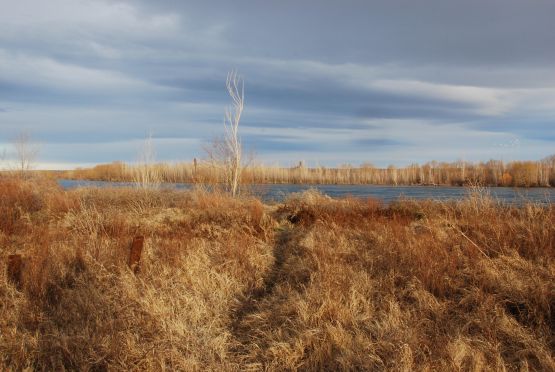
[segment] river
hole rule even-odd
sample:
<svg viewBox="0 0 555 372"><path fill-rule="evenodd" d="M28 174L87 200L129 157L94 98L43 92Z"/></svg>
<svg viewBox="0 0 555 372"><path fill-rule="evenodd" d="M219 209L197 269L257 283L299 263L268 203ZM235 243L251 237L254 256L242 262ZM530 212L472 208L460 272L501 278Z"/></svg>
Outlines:
<svg viewBox="0 0 555 372"><path fill-rule="evenodd" d="M386 204L403 197L413 199L458 200L466 198L472 189L461 187L433 186L386 186L364 185L309 185L287 184L250 185L250 192L259 197L265 202L281 202L290 194L304 191L310 189L317 189L323 194L335 198L349 196L360 198L373 198L381 200ZM555 203L555 188L522 188L492 187L485 189L492 197L506 203L521 204L526 201L547 204ZM70 180L63 179L57 181L65 189L85 187L111 188L116 187L134 187L135 183L129 182L89 181L83 180ZM178 183L172 184L161 184L161 188L180 189L190 189L195 185Z"/></svg>

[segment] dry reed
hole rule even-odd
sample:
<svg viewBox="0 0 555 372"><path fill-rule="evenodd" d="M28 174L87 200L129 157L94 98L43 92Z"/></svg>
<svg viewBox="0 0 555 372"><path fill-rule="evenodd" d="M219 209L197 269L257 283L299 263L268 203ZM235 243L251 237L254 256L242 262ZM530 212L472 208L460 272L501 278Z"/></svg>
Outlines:
<svg viewBox="0 0 555 372"><path fill-rule="evenodd" d="M456 185L481 184L491 186L544 187L555 185L555 156L541 161L519 161L506 163L492 160L485 163L473 163L467 162L445 163L432 162L421 165L415 164L401 168L391 166L387 168L378 168L368 165L357 167L346 165L336 168L317 167L309 168L300 163L293 167L268 166L252 164L242 170L241 180L243 184L365 184L388 185ZM189 163L165 164L167 163L150 164L148 168L140 165L130 166L120 162L100 165L89 169L78 169L64 172L61 176L66 178L117 181L138 181L137 174L146 175L153 174L158 182L178 182L208 184L226 184L229 175L225 169L212 162L195 162Z"/></svg>
<svg viewBox="0 0 555 372"><path fill-rule="evenodd" d="M0 179L0 370L283 370L555 370L555 207L530 204L520 207L501 205L481 194L453 203L401 201L385 206L374 200L345 199L334 200L313 192L292 196L284 203L270 208L254 198L232 199L216 192L118 189L110 190L84 189L65 191L49 181ZM140 273L134 274L127 264L130 238L144 236ZM11 254L21 254L25 261L19 290L9 279L5 267Z"/></svg>

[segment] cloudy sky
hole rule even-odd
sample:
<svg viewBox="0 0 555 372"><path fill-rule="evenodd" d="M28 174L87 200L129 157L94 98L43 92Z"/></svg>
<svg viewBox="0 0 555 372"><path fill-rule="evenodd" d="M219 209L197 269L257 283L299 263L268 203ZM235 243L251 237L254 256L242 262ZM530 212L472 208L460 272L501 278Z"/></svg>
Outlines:
<svg viewBox="0 0 555 372"><path fill-rule="evenodd" d="M440 0L188 1L0 0L0 156L12 157L11 141L24 130L40 143L39 167L54 168L96 164L116 160L133 161L145 136L152 132L159 160L174 161L204 157L203 146L222 132L224 108L230 102L224 87L227 72L235 68L244 77L246 106L240 129L245 148L265 164L291 165L302 159L311 166L371 162L380 166L399 165L436 160L540 159L555 152L555 0Z"/></svg>

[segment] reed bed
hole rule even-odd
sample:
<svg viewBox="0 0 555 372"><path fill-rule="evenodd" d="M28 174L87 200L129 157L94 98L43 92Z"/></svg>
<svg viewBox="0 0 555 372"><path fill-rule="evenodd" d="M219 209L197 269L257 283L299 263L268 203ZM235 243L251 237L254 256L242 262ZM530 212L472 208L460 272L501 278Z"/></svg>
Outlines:
<svg viewBox="0 0 555 372"><path fill-rule="evenodd" d="M301 161L297 166L288 167L270 166L251 164L242 170L242 184L364 184L387 185L458 185L479 184L492 186L539 187L555 186L555 157L537 161L522 161L505 163L501 161L491 161L484 163L473 163L467 162L445 163L432 162L421 165L417 164L399 168L392 166L385 168L377 168L368 164L356 167L347 164L338 168L318 167L305 167ZM156 180L156 182L177 182L207 184L221 184L226 182L225 168L216 166L212 163L194 160L193 162L130 165L120 162L99 165L89 169L78 169L64 172L60 175L66 178L117 181L131 181Z"/></svg>
<svg viewBox="0 0 555 372"><path fill-rule="evenodd" d="M377 200L342 199L334 200L312 191L292 196L282 204L268 206L253 198L233 199L217 192L135 189L83 189L64 191L52 181L41 179L14 179L0 178L0 370L393 370L555 370L555 206L527 204L521 207L502 205L480 192L463 201L446 203L404 200L383 207ZM138 272L129 269L126 260L132 238L144 235L145 247ZM20 254L24 261L19 287L6 270L9 255Z"/></svg>

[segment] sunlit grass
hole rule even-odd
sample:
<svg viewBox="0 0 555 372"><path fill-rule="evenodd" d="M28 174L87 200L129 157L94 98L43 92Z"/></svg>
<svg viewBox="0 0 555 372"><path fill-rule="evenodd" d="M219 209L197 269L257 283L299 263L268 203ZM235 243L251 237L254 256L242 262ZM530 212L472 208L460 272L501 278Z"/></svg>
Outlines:
<svg viewBox="0 0 555 372"><path fill-rule="evenodd" d="M478 184L490 186L542 187L555 185L555 158L551 157L542 161L518 161L506 163L499 161L492 161L476 163L465 162L447 163L432 162L421 165L415 164L400 168L395 167L379 168L369 165L355 167L347 164L339 167L307 167L300 163L296 166L290 167L269 166L252 163L242 169L241 183L246 184L364 184L387 185L465 185ZM202 184L225 184L228 175L222 167L214 166L213 162L198 162L196 160L190 163L185 162L172 164L166 163L149 164L145 169L144 164L130 165L120 162L99 165L89 169L80 169L64 172L58 176L69 178L114 181L137 181L137 175L156 175L157 182L178 182Z"/></svg>
<svg viewBox="0 0 555 372"><path fill-rule="evenodd" d="M453 370L554 369L555 207L528 204L521 207L501 205L479 192L460 202L401 201L385 206L374 200L345 199L334 200L311 191L292 196L280 205L268 206L253 198L233 199L225 195L199 190L184 192L166 190L96 189L61 190L53 181L0 179L0 370L19 370L29 367L39 370L217 370ZM132 237L139 235L146 237L140 272L136 274L127 267L126 260ZM16 253L25 257L21 290L10 282L5 271L8 255Z"/></svg>

